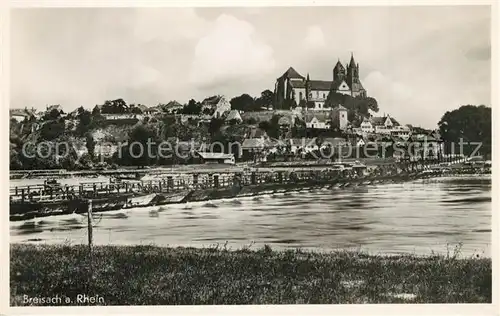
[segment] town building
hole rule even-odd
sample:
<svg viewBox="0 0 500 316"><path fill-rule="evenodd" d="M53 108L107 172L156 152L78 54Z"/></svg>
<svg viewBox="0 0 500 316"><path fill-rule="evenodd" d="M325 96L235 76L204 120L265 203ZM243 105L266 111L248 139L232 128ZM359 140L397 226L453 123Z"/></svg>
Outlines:
<svg viewBox="0 0 500 316"><path fill-rule="evenodd" d="M332 121L332 126L338 128L338 129L343 131L347 130L349 126L348 113L347 109L343 106L339 105L334 108L333 108L331 117Z"/></svg>
<svg viewBox="0 0 500 316"><path fill-rule="evenodd" d="M28 120L32 117L35 117L35 112L37 111L33 108L34 109L23 108L25 109L10 109L9 112L10 119L13 119L17 121L17 122L21 122L25 120L25 119Z"/></svg>
<svg viewBox="0 0 500 316"><path fill-rule="evenodd" d="M238 110L231 110L227 115L225 119L225 122L228 123L234 122L239 123L241 123L243 120Z"/></svg>
<svg viewBox="0 0 500 316"><path fill-rule="evenodd" d="M284 103L289 102L295 103L296 106L304 104L313 110L320 110L324 109L327 98L330 92L340 93L353 96L366 96L366 92L359 78L359 65L355 61L352 54L350 62L344 67L339 59L333 70L333 76L331 81L317 80L311 80L308 75L305 77L299 73L291 66L281 77L277 78L274 91L275 95L275 108L282 108Z"/></svg>
<svg viewBox="0 0 500 316"><path fill-rule="evenodd" d="M163 112L170 114L174 114L177 113L182 110L184 106L178 102L174 100L167 103L168 104L163 104L160 106Z"/></svg>
<svg viewBox="0 0 500 316"><path fill-rule="evenodd" d="M391 135L402 139L404 140L408 140L411 135L411 131L409 127L405 125L398 125L393 127L391 131Z"/></svg>
<svg viewBox="0 0 500 316"><path fill-rule="evenodd" d="M102 157L109 158L113 156L117 151L118 153L118 144L113 143L109 142L99 142L95 145L94 152L97 155L101 155Z"/></svg>
<svg viewBox="0 0 500 316"><path fill-rule="evenodd" d="M336 106L338 107L327 109L314 111L310 111L302 110L302 116L304 121L307 129L329 129L333 127L343 131L347 130L349 124L347 112L346 108L340 105Z"/></svg>
<svg viewBox="0 0 500 316"><path fill-rule="evenodd" d="M213 163L226 164L233 164L235 163L235 159L234 154L217 153L207 152L198 152L198 153L202 160L205 164Z"/></svg>
<svg viewBox="0 0 500 316"><path fill-rule="evenodd" d="M135 120L136 122L143 119L143 115L142 114L124 113L117 113L115 114L102 114L102 116L105 120L110 122L115 121L133 121Z"/></svg>
<svg viewBox="0 0 500 316"><path fill-rule="evenodd" d="M316 113L311 111L309 112L304 113L304 121L307 129L330 129L331 123L331 112L329 111Z"/></svg>
<svg viewBox="0 0 500 316"><path fill-rule="evenodd" d="M204 99L202 102L202 106L201 113L213 113L212 116L214 118L222 118L227 112L231 111L231 103L227 100L225 96L217 95Z"/></svg>

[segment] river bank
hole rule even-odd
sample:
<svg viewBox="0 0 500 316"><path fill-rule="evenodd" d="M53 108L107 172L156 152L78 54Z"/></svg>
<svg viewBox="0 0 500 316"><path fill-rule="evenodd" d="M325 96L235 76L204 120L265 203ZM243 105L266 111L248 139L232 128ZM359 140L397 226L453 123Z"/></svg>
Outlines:
<svg viewBox="0 0 500 316"><path fill-rule="evenodd" d="M66 245L41 246L12 244L10 248L10 304L16 306L25 306L24 297L63 297L62 302L53 305L91 305L76 301L77 294L102 297L98 304L107 305L247 304L324 304L369 303L491 303L492 289L491 258L460 258L459 248L444 256L415 256L409 255L389 256L371 255L366 253L341 251L326 253L309 252L298 250L276 251L267 246L256 250L246 248L235 250L218 247L196 249L192 248L167 248L151 246L95 246L92 260L88 255L88 247L81 245L70 246ZM72 303L65 303L64 297L70 297ZM37 304L32 300L31 305L47 305Z"/></svg>

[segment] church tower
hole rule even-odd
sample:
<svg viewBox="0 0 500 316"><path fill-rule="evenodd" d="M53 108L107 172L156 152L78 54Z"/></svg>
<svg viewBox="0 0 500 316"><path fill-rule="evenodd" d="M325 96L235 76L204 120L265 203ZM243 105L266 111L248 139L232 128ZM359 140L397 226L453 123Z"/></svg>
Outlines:
<svg viewBox="0 0 500 316"><path fill-rule="evenodd" d="M351 58L347 68L347 78L348 84L353 85L351 84L355 83L359 82L359 64L356 64L353 55L353 53L351 53Z"/></svg>
<svg viewBox="0 0 500 316"><path fill-rule="evenodd" d="M339 59L333 70L333 80L336 82L340 81L345 80L346 71L343 65L341 63Z"/></svg>

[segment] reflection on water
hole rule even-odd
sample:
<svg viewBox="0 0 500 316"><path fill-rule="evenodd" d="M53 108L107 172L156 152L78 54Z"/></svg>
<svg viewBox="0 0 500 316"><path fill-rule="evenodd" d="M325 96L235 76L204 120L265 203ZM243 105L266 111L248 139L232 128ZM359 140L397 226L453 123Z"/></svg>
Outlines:
<svg viewBox="0 0 500 316"><path fill-rule="evenodd" d="M329 250L343 248L360 249L374 253L406 253L429 254L433 252L445 253L459 243L463 243L462 255L478 254L490 257L491 221L491 180L483 178L440 178L399 184L374 185L362 188L305 190L298 192L275 193L261 196L115 211L95 214L94 240L98 244L152 244L168 246L206 246L227 242L230 247L237 248L254 243L256 248L268 243L274 248L304 248L318 250ZM11 222L11 242L59 243L68 241L72 243L83 243L87 241L85 216L74 214L49 217L21 222Z"/></svg>

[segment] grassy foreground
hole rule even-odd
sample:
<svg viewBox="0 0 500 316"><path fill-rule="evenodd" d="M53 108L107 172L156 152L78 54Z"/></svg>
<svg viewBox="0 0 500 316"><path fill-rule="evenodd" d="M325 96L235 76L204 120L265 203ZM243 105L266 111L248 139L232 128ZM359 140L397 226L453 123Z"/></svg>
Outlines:
<svg viewBox="0 0 500 316"><path fill-rule="evenodd" d="M73 299L71 304L39 304L44 305L158 305L181 304L298 304L375 303L489 303L492 299L492 274L491 259L485 258L459 259L453 256L377 256L354 252L314 253L297 250L289 251L274 251L268 246L256 251L247 249L229 250L222 248L167 248L151 246L95 246L92 264L85 246L51 246L19 245L15 244L10 247L10 270L11 306L38 305L23 303L23 297L46 297L65 296ZM93 303L77 303L74 299L78 294L102 297L104 301Z"/></svg>

